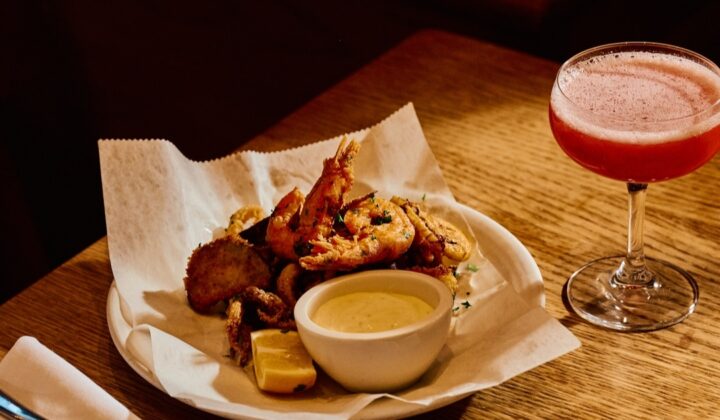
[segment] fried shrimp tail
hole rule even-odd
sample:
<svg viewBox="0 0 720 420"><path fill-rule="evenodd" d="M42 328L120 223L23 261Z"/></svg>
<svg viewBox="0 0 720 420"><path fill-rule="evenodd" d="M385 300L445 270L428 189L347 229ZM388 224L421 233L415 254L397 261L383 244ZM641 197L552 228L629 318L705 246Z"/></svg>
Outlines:
<svg viewBox="0 0 720 420"><path fill-rule="evenodd" d="M284 259L295 260L309 252L309 241L327 237L332 233L334 220L346 201L347 195L353 184L353 161L361 146L355 141L348 142L345 137L341 142L334 156L324 161L322 173L306 197L296 188L282 198L271 215L266 233L267 242L275 253Z"/></svg>
<svg viewBox="0 0 720 420"><path fill-rule="evenodd" d="M330 234L336 216L343 206L354 181L353 170L353 161L359 150L360 146L356 141L347 142L347 138L343 138L336 152L335 156L324 161L322 173L307 196L302 211L297 232L300 240L305 241L319 237L326 237Z"/></svg>
<svg viewBox="0 0 720 420"><path fill-rule="evenodd" d="M296 230L299 219L299 215L305 198L298 188L294 188L279 201L270 217L266 233L266 241L276 255L282 258L290 260L296 260L297 258L294 248L296 240Z"/></svg>

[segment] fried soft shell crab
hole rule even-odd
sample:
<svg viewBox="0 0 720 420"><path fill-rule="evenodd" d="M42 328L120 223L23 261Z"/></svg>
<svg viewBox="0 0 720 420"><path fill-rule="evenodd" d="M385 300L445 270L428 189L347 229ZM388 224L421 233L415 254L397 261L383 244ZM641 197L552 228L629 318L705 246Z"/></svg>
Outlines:
<svg viewBox="0 0 720 420"><path fill-rule="evenodd" d="M297 187L280 200L270 216L263 218L260 207L245 207L233 214L225 235L195 249L189 259L184 282L190 304L194 310L204 313L212 312L225 302L226 330L231 355L239 365L245 365L250 359L250 332L263 328L295 329L293 309L299 296L313 285L346 272L370 268L391 267L425 273L442 280L453 293L458 287L455 272L457 264L469 258L471 251L470 241L456 226L424 210L418 203L397 196L387 200L372 193L348 201L348 194L353 184L353 160L361 148L357 142L343 139L334 156L324 161L322 173L306 197Z"/></svg>

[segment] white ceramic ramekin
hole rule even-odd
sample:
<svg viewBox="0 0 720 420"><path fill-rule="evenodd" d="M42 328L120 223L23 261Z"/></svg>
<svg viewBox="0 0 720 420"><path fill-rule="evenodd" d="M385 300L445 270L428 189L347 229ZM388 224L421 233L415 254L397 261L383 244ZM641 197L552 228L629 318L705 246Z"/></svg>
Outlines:
<svg viewBox="0 0 720 420"><path fill-rule="evenodd" d="M387 392L407 387L420 378L436 358L446 341L451 319L452 294L441 281L424 274L401 270L372 270L343 276L318 285L304 293L295 306L294 315L302 342L316 363L330 376L347 389L354 392ZM371 292L376 291L407 294L419 297L435 309L428 316L412 324L399 328L385 331L368 333L353 333L333 331L313 322L312 317L317 308L331 298L355 292Z"/></svg>

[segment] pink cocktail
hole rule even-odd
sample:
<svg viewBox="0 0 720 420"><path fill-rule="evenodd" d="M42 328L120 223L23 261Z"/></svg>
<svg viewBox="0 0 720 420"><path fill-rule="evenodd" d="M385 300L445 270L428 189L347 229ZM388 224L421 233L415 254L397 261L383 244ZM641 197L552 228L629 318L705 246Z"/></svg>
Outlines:
<svg viewBox="0 0 720 420"><path fill-rule="evenodd" d="M568 60L559 71L551 95L549 117L552 130L558 144L577 163L601 175L628 183L630 209L627 252L626 256L602 258L586 265L571 276L567 286L568 301L580 316L598 325L619 330L651 330L679 323L694 310L698 296L697 285L690 275L672 264L644 257L642 227L647 183L671 179L690 173L710 160L720 149L720 70L714 63L691 51L663 44L637 42L611 44L590 49Z"/></svg>

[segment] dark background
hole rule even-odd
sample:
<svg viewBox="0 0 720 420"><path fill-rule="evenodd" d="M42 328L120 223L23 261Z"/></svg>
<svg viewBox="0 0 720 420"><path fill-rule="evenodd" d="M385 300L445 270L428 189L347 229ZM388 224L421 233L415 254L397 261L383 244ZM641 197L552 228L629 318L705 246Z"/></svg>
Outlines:
<svg viewBox="0 0 720 420"><path fill-rule="evenodd" d="M530 0L342 1L131 1L124 2L1 0L0 5L0 179L2 183L0 214L0 303L104 235L105 231L97 147L98 138L165 138L172 141L191 159L206 159L224 155L419 29L437 28L476 37L559 61L585 48L605 42L628 40L652 40L677 44L700 52L717 62L720 58L719 6L709 1L687 2Z"/></svg>

